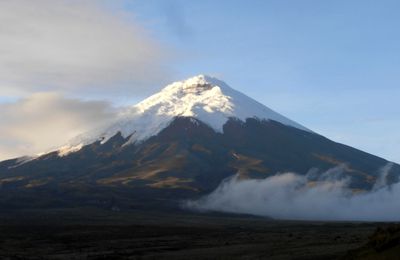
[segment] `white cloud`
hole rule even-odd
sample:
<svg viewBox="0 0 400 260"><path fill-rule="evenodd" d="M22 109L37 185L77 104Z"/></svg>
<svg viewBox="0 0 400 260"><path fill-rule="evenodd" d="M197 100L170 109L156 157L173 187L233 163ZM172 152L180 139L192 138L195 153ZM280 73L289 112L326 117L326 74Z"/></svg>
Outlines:
<svg viewBox="0 0 400 260"><path fill-rule="evenodd" d="M249 214L272 217L280 219L315 220L354 220L377 221L400 221L400 182L389 186L385 184L385 179L390 173L392 163L380 169L380 177L371 192L361 193L354 193L349 187L349 179L341 173L341 168L335 168L315 179L312 174L302 175L291 173L286 173L273 176L260 180L240 180L236 177L225 180L215 191L199 200L186 202L186 207L197 210L207 210Z"/></svg>
<svg viewBox="0 0 400 260"><path fill-rule="evenodd" d="M58 147L64 144L72 138L82 133L101 126L109 122L116 116L117 109L113 108L109 103L101 101L85 101L77 99L66 98L59 94L51 93L38 93L13 103L0 104L1 117L0 118L0 161L4 159L45 152L52 148Z"/></svg>
<svg viewBox="0 0 400 260"><path fill-rule="evenodd" d="M156 85L165 78L166 73L164 63L167 57L166 50L154 42L134 20L118 6L121 1L69 0L14 0L12 1L0 1L0 95L30 93L41 91L61 91L71 93L79 93L86 92L95 93L99 92L133 94L143 90L150 85Z"/></svg>
<svg viewBox="0 0 400 260"><path fill-rule="evenodd" d="M114 117L115 110L109 103L98 101L85 101L68 97L75 96L106 97L110 99L133 96L141 96L148 93L150 86L159 87L169 73L165 66L169 58L169 49L156 43L135 19L132 14L123 10L123 0L14 0L12 1L0 1L0 147L0 160L25 155L29 155L47 151L51 148L58 147L77 135L106 123Z"/></svg>

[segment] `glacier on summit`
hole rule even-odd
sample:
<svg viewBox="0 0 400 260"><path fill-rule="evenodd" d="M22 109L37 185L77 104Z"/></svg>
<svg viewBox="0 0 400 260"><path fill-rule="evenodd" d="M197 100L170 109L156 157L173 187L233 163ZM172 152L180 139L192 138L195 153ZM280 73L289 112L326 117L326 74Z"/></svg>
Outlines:
<svg viewBox="0 0 400 260"><path fill-rule="evenodd" d="M139 103L129 108L125 111L116 119L114 123L104 129L99 129L93 132L84 134L76 138L66 145L59 149L59 155L62 156L78 150L84 145L89 144L98 140L105 142L110 138L120 132L122 136L129 139L126 144L142 141L157 134L171 123L174 118L179 117L191 117L201 121L209 126L218 132L222 132L224 124L231 118L235 118L243 121L247 118L257 118L261 120L273 120L306 131L311 131L299 124L281 115L267 107L243 94L229 87L226 83L215 78L203 75L199 75L183 81L179 81L168 85L159 92L151 96Z"/></svg>

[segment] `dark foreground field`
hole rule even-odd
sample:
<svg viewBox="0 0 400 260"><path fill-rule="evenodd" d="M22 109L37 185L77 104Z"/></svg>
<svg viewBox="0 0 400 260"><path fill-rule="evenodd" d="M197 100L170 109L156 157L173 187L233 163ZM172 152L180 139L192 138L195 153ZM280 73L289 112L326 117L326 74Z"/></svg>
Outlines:
<svg viewBox="0 0 400 260"><path fill-rule="evenodd" d="M365 245L375 229L383 224L375 223L337 223L276 221L246 216L212 215L199 215L184 213L163 214L152 212L116 212L87 209L73 210L45 211L3 212L0 217L0 259L335 259L343 257L348 251Z"/></svg>

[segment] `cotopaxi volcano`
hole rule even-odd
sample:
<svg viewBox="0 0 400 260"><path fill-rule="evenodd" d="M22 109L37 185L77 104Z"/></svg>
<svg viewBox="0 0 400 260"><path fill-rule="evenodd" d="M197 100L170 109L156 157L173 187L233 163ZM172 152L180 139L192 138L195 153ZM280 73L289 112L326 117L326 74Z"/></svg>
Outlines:
<svg viewBox="0 0 400 260"><path fill-rule="evenodd" d="M215 190L223 179L235 175L242 179L263 179L281 172L312 173L317 176L334 167L341 167L344 175L351 177L350 188L356 192L365 192L376 186L380 168L388 163L386 160L330 140L283 116L232 88L218 79L201 75L183 81L172 83L154 95L127 109L109 126L80 136L55 151L31 158L19 158L0 162L0 206L4 208L20 208L94 206L109 208L137 208L144 209L177 208L181 200L198 198ZM389 184L397 182L400 175L400 166L394 163L384 180Z"/></svg>

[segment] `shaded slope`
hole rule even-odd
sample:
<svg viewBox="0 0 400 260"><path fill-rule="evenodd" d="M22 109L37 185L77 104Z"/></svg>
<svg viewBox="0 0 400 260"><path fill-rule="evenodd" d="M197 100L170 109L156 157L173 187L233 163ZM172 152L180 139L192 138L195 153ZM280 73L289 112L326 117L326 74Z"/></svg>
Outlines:
<svg viewBox="0 0 400 260"><path fill-rule="evenodd" d="M351 188L359 190L371 190L381 169L388 161L347 146L333 142L319 135L281 124L275 121L263 121L248 118L246 122L230 119L224 126L223 133L219 133L200 121L189 117L178 117L157 135L145 141L124 146L130 137L124 137L120 134L115 135L102 145L99 141L85 146L77 152L61 157L56 152L45 155L16 167L12 166L17 162L12 160L0 163L0 207L56 207L84 205L94 205L104 207L137 207L141 208L176 207L181 199L195 198L214 190L224 178L239 173L242 178L264 178L275 173L291 171L305 175L312 168L315 174L321 173L332 167L341 166L345 174L352 177ZM388 177L388 182L396 182L400 174L400 166L394 165Z"/></svg>

